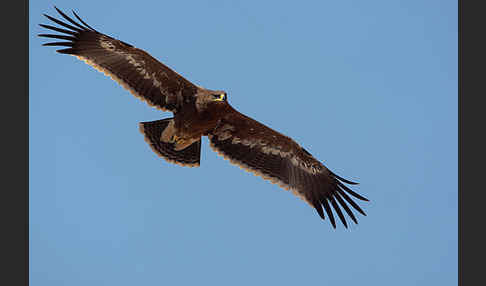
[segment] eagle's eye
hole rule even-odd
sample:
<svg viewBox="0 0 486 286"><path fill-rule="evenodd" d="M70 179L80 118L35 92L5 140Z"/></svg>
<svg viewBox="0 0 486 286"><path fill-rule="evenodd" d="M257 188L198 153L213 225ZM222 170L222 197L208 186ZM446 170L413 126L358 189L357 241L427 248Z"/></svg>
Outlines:
<svg viewBox="0 0 486 286"><path fill-rule="evenodd" d="M226 94L224 93L220 93L222 94L213 94L214 100L217 101L225 101L226 99Z"/></svg>

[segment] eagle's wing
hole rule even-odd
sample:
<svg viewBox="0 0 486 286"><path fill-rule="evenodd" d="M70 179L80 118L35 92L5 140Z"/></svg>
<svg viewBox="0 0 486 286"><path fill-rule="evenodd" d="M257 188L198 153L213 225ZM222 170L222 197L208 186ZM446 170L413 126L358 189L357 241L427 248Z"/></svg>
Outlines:
<svg viewBox="0 0 486 286"><path fill-rule="evenodd" d="M217 127L208 135L211 147L226 159L246 170L273 182L294 193L315 208L322 219L325 219L322 205L333 227L336 228L331 206L346 228L347 223L340 206L356 224L357 221L349 205L362 214L366 215L363 211L353 200L349 195L362 200L368 201L367 199L354 192L342 183L355 184L336 175L329 170L309 153L293 140L234 110L224 116Z"/></svg>
<svg viewBox="0 0 486 286"><path fill-rule="evenodd" d="M87 24L73 11L74 15L81 23L75 21L56 8L59 13L69 24L44 14L47 18L65 28L39 24L43 27L63 34L38 34L42 37L65 40L60 42L54 42L43 44L47 46L61 46L67 47L56 52L75 56L112 78L139 98L160 109L168 111L176 111L186 98L196 95L198 87L187 80L142 50L136 48L131 45L108 36L97 31Z"/></svg>

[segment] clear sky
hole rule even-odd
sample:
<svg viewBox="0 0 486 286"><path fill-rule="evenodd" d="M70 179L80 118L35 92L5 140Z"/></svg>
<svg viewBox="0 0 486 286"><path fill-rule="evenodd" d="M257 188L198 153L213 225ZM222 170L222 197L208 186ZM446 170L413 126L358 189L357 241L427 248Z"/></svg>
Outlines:
<svg viewBox="0 0 486 286"><path fill-rule="evenodd" d="M30 285L383 285L457 285L457 60L457 1L396 1L55 1L30 2ZM293 138L338 175L361 183L353 189L371 200L360 204L368 216L357 215L359 224L346 229L340 225L335 230L304 202L290 193L229 163L210 149L207 140L203 140L200 168L186 168L167 163L153 153L138 130L138 122L171 117L171 113L158 111L134 97L115 82L73 57L55 53L55 48L40 46L46 40L35 36L46 31L37 24L51 24L41 13L58 17L53 5L69 13L72 8L89 24L100 31L145 50L190 80L206 88L226 90L231 104L240 111Z"/></svg>

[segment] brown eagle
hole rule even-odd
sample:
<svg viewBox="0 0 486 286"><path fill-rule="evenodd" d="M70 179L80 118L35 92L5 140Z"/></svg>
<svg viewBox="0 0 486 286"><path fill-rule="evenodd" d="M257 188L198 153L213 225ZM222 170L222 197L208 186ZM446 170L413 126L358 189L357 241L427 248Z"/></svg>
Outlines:
<svg viewBox="0 0 486 286"><path fill-rule="evenodd" d="M64 22L44 14L50 20L64 28L41 24L42 27L62 34L39 34L38 36L62 40L43 44L47 46L64 46L56 52L75 56L113 79L139 98L159 109L172 112L175 117L154 121L140 123L140 130L153 151L169 162L184 166L197 167L200 163L201 136L208 136L211 148L230 162L283 188L289 190L316 209L321 218L325 219L324 210L333 227L336 226L331 206L343 224L347 229L347 223L341 207L357 225L357 220L349 205L363 215L367 215L349 195L364 201L369 200L349 189L345 184L358 184L342 178L332 172L292 139L238 112L227 102L227 92L202 88L192 83L142 50L99 32L87 24L73 11L73 15L77 18L77 22L55 7L56 11L68 22Z"/></svg>

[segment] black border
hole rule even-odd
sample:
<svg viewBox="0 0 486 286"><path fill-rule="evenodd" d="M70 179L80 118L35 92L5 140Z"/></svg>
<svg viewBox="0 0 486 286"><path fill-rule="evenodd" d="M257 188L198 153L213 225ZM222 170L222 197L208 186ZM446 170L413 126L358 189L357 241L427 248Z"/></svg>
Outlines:
<svg viewBox="0 0 486 286"><path fill-rule="evenodd" d="M462 80L463 72L462 73L463 65L463 59L462 55L463 49L463 27L464 29L463 20L463 2L460 0L458 2L458 166L458 237L458 285L463 285L464 281L463 270L464 250L462 246L463 230L464 225L462 221L464 217L462 214L463 204L462 194L463 186L462 174L463 168L462 169L464 155L462 151L463 139L462 135L464 130L462 125L464 123L462 119L463 109L463 84Z"/></svg>
<svg viewBox="0 0 486 286"><path fill-rule="evenodd" d="M28 187L29 183L28 170L28 122L29 86L28 82L29 58L29 36L28 1L12 1L5 7L7 12L2 19L3 32L2 37L2 69L4 77L2 84L5 89L2 93L2 108L1 117L3 154L2 158L3 168L1 175L2 182L1 186L2 202L1 214L2 220L2 259L4 263L2 269L2 285L28 285L29 281L28 272L29 227L28 222Z"/></svg>
<svg viewBox="0 0 486 286"><path fill-rule="evenodd" d="M459 27L458 63L458 74L459 94L458 98L459 132L459 158L459 193L458 200L459 206L458 271L459 285L479 285L483 283L484 261L481 254L484 250L485 237L482 233L484 213L483 199L485 192L478 182L484 178L482 173L484 168L481 163L486 145L484 137L485 129L484 111L485 107L481 102L485 97L486 91L484 87L485 77L485 60L486 46L484 42L485 36L484 9L479 5L480 1L459 1L458 10Z"/></svg>

